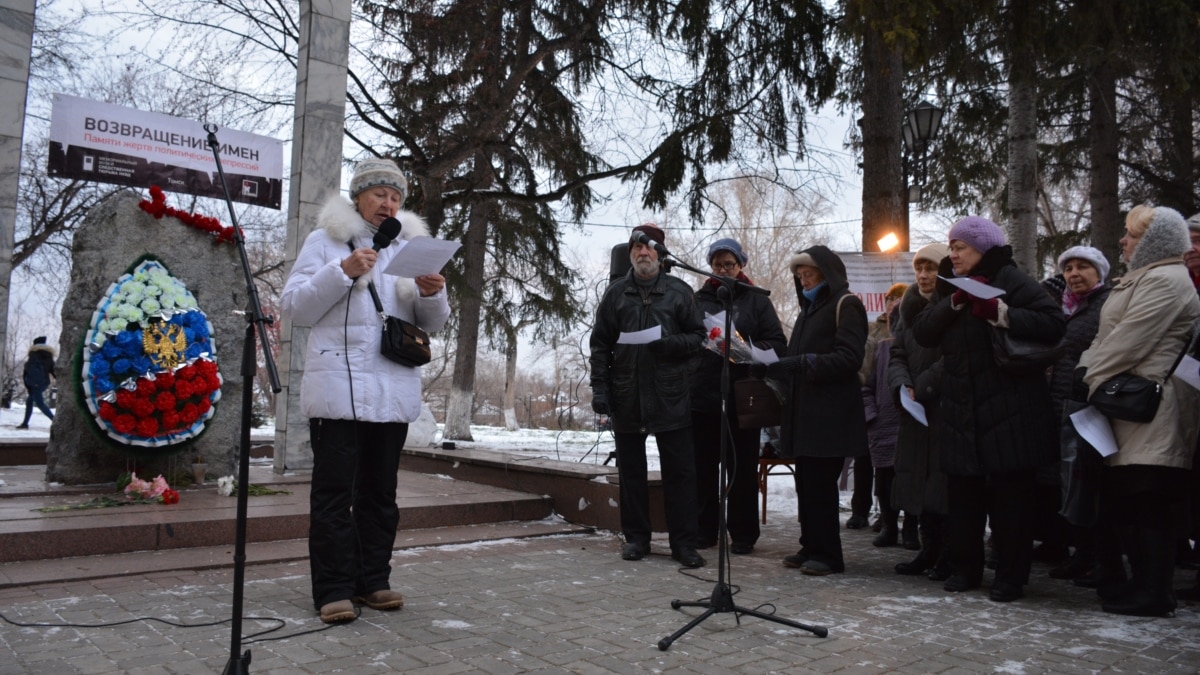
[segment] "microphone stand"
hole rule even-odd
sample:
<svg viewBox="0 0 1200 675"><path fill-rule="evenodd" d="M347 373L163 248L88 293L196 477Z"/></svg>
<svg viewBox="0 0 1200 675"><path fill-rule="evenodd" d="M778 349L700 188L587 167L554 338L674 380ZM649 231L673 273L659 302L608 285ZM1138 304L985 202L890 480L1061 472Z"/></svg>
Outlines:
<svg viewBox="0 0 1200 675"><path fill-rule="evenodd" d="M728 493L727 476L731 437L728 414L731 394L729 346L733 332L732 324L734 289L741 289L747 292L769 294L769 290L742 282L734 278L722 277L693 267L679 261L665 259L671 253L660 245L655 248L663 259L662 263L667 270L675 266L720 282L717 294L725 310L724 339L722 351L721 394L721 428L719 486L718 578L708 600L692 601L671 600L671 608L676 609L683 607L700 607L706 610L674 633L656 643L659 649L665 651L680 637L716 613L735 613L737 619L744 614L811 632L818 637L827 637L827 627L804 625L785 618L738 606L734 603L732 589L725 576L729 558L728 547L727 500ZM743 471L749 467L738 467Z"/></svg>
<svg viewBox="0 0 1200 675"><path fill-rule="evenodd" d="M271 353L266 325L273 322L273 317L264 317L246 252L244 237L238 224L219 154L219 144L216 137L217 125L206 123L203 128L208 132L207 143L212 151L233 227L233 238L239 253L248 293L247 323L243 345L241 372L243 382L239 466L237 484L237 500L230 657L223 671L224 675L238 675L248 673L252 655L248 649L240 656L242 624L249 478L250 432L252 416L253 384L257 368L255 343L256 331L260 342L271 389L276 394L282 391L275 363Z"/></svg>

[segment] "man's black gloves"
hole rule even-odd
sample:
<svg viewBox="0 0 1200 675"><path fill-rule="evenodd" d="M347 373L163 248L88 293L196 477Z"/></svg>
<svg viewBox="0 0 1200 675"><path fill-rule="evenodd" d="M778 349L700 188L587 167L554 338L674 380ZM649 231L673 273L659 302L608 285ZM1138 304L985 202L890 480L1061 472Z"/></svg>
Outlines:
<svg viewBox="0 0 1200 675"><path fill-rule="evenodd" d="M594 412L599 415L606 415L610 414L610 410L607 392L600 390L595 390L593 393L592 401L591 405Z"/></svg>

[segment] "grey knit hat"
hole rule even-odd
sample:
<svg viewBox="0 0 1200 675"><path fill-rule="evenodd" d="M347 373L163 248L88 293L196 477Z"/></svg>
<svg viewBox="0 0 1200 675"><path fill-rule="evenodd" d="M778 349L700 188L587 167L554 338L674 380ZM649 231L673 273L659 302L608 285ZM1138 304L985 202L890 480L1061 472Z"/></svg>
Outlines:
<svg viewBox="0 0 1200 675"><path fill-rule="evenodd" d="M1080 259L1089 263L1097 269L1100 274L1100 279L1103 280L1107 278L1110 270L1110 264L1102 252L1095 248L1088 246L1075 246L1066 250L1058 257L1057 262L1060 272L1069 260L1074 259Z"/></svg>
<svg viewBox="0 0 1200 675"><path fill-rule="evenodd" d="M362 192L373 187L384 186L392 188L400 192L402 202L407 197L407 182L403 174L395 162L389 159L369 158L361 161L356 167L350 186L350 195L352 199Z"/></svg>

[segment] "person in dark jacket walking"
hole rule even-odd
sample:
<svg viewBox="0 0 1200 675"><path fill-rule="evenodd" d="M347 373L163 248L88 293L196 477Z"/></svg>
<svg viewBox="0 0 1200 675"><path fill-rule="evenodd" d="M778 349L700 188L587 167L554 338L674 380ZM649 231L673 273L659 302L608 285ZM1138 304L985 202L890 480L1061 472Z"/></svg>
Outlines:
<svg viewBox="0 0 1200 675"><path fill-rule="evenodd" d="M894 569L898 574L913 575L928 573L930 580L945 581L950 575L944 549L947 510L946 477L942 471L937 442L938 402L941 390L942 361L939 349L918 345L910 328L920 312L928 306L936 291L938 267L949 252L948 246L939 242L926 245L914 254L915 283L910 286L901 300L888 367L888 385L893 395L906 397L923 405L928 425L924 425L907 412L901 415L896 452L892 504L907 514L919 514L921 550L913 560L896 564Z"/></svg>
<svg viewBox="0 0 1200 675"><path fill-rule="evenodd" d="M1101 251L1088 246L1073 246L1058 257L1058 265L1067 287L1062 291L1062 309L1066 319L1065 333L1061 342L1062 352L1052 367L1050 375L1050 389L1055 419L1064 425L1072 423L1063 414L1064 403L1072 396L1075 369L1081 354L1090 346L1098 330L1101 309L1112 288L1106 280L1111 266ZM1054 467L1052 473L1060 478L1053 485L1056 507L1052 513L1042 514L1041 518L1052 523L1062 522L1066 543L1074 546L1074 552L1069 561L1052 569L1049 575L1054 578L1074 579L1091 572L1095 562L1098 532L1096 527L1071 524L1060 514L1062 488L1060 467Z"/></svg>
<svg viewBox="0 0 1200 675"><path fill-rule="evenodd" d="M703 322L690 286L662 270L656 245L663 245L665 233L653 223L635 227L629 244L632 267L624 277L611 283L600 300L590 341L590 362L593 411L609 415L615 439L620 485L620 520L626 543L621 553L624 560L640 560L650 553L651 533L645 440L650 432L655 435L661 463L665 509L672 557L688 568L704 567L705 561L697 551L697 504L695 463L691 427L690 378L705 335ZM626 334L658 328L662 336L646 344L630 344L621 339Z"/></svg>
<svg viewBox="0 0 1200 675"><path fill-rule="evenodd" d="M984 532L990 516L997 567L989 598L1002 603L1021 598L1031 565L1035 469L1058 460L1053 437L1057 431L1044 372L1039 369L1014 370L1001 368L994 359L991 336L992 330L1008 330L1014 338L1054 343L1061 339L1065 323L1060 309L1037 281L1017 269L1000 226L982 217L972 216L960 220L949 230L950 253L939 274L943 277L969 277L1005 292L999 298L983 299L943 282L928 307L918 315L911 330L919 345L940 349L944 362L939 429L942 467L948 476L949 561L954 573L943 587L953 593L980 587L984 565Z"/></svg>
<svg viewBox="0 0 1200 675"><path fill-rule="evenodd" d="M49 387L52 377L56 377L55 370L55 350L46 344L47 338L43 336L35 337L27 356L23 371L23 381L27 390L26 411L24 420L18 429L28 429L35 406L50 419L54 420L54 414L44 400L44 391Z"/></svg>
<svg viewBox="0 0 1200 675"><path fill-rule="evenodd" d="M865 416L859 375L867 334L866 311L861 301L849 289L843 261L827 247L818 245L795 254L791 260L800 309L784 358L767 368L768 376L784 379L785 398L780 455L796 459L795 478L801 531L799 552L784 558L783 563L811 576L844 572L845 566L840 538L838 480L845 458L868 454Z"/></svg>
<svg viewBox="0 0 1200 675"><path fill-rule="evenodd" d="M703 350L692 385L692 426L695 454L699 508L700 549L718 544L720 503L721 393L722 358L715 351ZM733 401L728 400L725 407L730 433L726 471L728 480L727 521L731 553L746 554L751 553L760 535L757 472L761 431L759 427L741 428ZM786 339L775 309L768 295L735 288L732 305L733 327L741 337L757 348L784 352ZM727 238L715 241L709 248L708 259L714 274L753 284L743 270L749 258L738 241ZM726 307L717 294L722 284L709 278L695 293L696 304L703 313L716 315ZM730 384L748 375L749 368L746 364L730 364Z"/></svg>

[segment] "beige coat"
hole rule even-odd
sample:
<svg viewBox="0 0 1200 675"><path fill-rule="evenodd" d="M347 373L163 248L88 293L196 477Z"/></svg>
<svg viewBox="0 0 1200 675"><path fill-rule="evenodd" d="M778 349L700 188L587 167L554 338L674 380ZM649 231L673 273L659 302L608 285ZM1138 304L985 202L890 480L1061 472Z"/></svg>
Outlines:
<svg viewBox="0 0 1200 675"><path fill-rule="evenodd" d="M1200 302L1180 257L1162 259L1137 269L1118 280L1101 311L1099 330L1089 349L1082 354L1078 367L1087 368L1086 380L1090 394L1115 375L1127 372L1161 382L1182 350L1200 313ZM1169 380L1164 383L1163 398L1155 418L1144 424L1120 420L1110 420L1119 451L1108 459L1109 465L1153 465L1190 468L1196 436L1198 413L1194 389L1183 383Z"/></svg>

